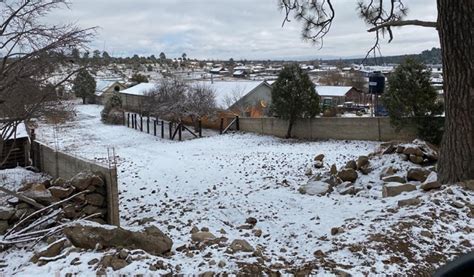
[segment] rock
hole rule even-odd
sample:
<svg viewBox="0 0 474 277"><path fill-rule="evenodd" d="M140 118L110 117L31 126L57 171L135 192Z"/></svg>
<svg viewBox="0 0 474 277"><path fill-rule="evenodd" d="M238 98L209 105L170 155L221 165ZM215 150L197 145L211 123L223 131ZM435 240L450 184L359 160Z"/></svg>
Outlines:
<svg viewBox="0 0 474 277"><path fill-rule="evenodd" d="M421 202L421 200L417 198L409 198L411 199L407 199L398 201L398 207L415 206L420 204Z"/></svg>
<svg viewBox="0 0 474 277"><path fill-rule="evenodd" d="M120 249L119 256L120 258L125 260L128 256L129 254L129 253L126 249L122 249L121 251Z"/></svg>
<svg viewBox="0 0 474 277"><path fill-rule="evenodd" d="M207 272L202 273L197 276L199 277L212 277L216 274L215 273L211 271L207 271Z"/></svg>
<svg viewBox="0 0 474 277"><path fill-rule="evenodd" d="M353 186L349 186L351 187L345 188L340 190L339 193L342 195L355 195L357 191L355 187Z"/></svg>
<svg viewBox="0 0 474 277"><path fill-rule="evenodd" d="M465 208L463 207L465 206L462 202L458 201L454 200L456 201L452 201L451 203L451 207L452 206L459 209Z"/></svg>
<svg viewBox="0 0 474 277"><path fill-rule="evenodd" d="M337 175L337 173L338 173L336 164L333 164L330 169L330 174L333 175Z"/></svg>
<svg viewBox="0 0 474 277"><path fill-rule="evenodd" d="M424 156L423 155L423 151L417 147L406 147L403 152L403 154L410 156L412 155L420 157Z"/></svg>
<svg viewBox="0 0 474 277"><path fill-rule="evenodd" d="M322 160L326 157L325 156L324 154L320 154L318 155L313 159L316 161L324 161Z"/></svg>
<svg viewBox="0 0 474 277"><path fill-rule="evenodd" d="M254 252L254 248L245 240L241 239L235 239L231 244L228 249L231 253L242 252Z"/></svg>
<svg viewBox="0 0 474 277"><path fill-rule="evenodd" d="M132 231L119 227L108 225L101 225L85 221L82 221L68 226L63 231L66 236L72 243L76 247L88 249L95 249L96 245L99 244L106 248L111 247L115 248L120 247L132 250L137 249L141 249L155 255L161 255L170 252L173 243L172 240L155 226L147 226L138 231Z"/></svg>
<svg viewBox="0 0 474 277"><path fill-rule="evenodd" d="M315 165L314 163L315 168L318 168L319 169L324 167L324 162L322 161L315 161Z"/></svg>
<svg viewBox="0 0 474 277"><path fill-rule="evenodd" d="M387 176L381 179L385 182L388 183L393 182L402 183L406 183L406 181L404 177L397 175L390 175L392 176Z"/></svg>
<svg viewBox="0 0 474 277"><path fill-rule="evenodd" d="M392 154L394 153L396 149L394 145L392 144L390 144L382 151L382 155Z"/></svg>
<svg viewBox="0 0 474 277"><path fill-rule="evenodd" d="M64 238L56 241L42 249L41 249L35 253L31 259L31 261L35 263L38 262L39 258L45 257L49 258L54 257L59 255L64 248L68 239Z"/></svg>
<svg viewBox="0 0 474 277"><path fill-rule="evenodd" d="M356 170L357 169L357 165L356 161L352 160L351 160L346 163L345 168L348 168Z"/></svg>
<svg viewBox="0 0 474 277"><path fill-rule="evenodd" d="M204 232L200 231L202 232L197 232L192 234L191 237L192 241L197 242L202 242L210 240L213 240L217 238L211 233L209 232Z"/></svg>
<svg viewBox="0 0 474 277"><path fill-rule="evenodd" d="M250 217L246 219L245 223L252 225L256 225L257 223L257 219L253 217Z"/></svg>
<svg viewBox="0 0 474 277"><path fill-rule="evenodd" d="M103 195L96 193L92 193L94 194L87 194L85 198L88 204L99 207L103 206L105 199Z"/></svg>
<svg viewBox="0 0 474 277"><path fill-rule="evenodd" d="M41 204L46 205L51 205L51 204L59 201L59 199L53 196L49 190L43 185L45 184L33 184L30 189L27 190L22 192L21 194L26 197L30 198L36 201Z"/></svg>
<svg viewBox="0 0 474 277"><path fill-rule="evenodd" d="M104 181L101 177L90 172L81 172L73 177L66 185L69 185L75 187L78 191L82 191L89 187L89 186L93 186L100 187L104 185Z"/></svg>
<svg viewBox="0 0 474 277"><path fill-rule="evenodd" d="M366 156L359 156L357 160L357 169L359 170L363 167L368 165L369 163L369 158Z"/></svg>
<svg viewBox="0 0 474 277"><path fill-rule="evenodd" d="M402 193L403 192L407 192L411 191L416 190L416 186L412 184L405 184L392 182L387 184L383 185L382 194L383 197L391 197L396 196Z"/></svg>
<svg viewBox="0 0 474 277"><path fill-rule="evenodd" d="M220 262L219 260L218 267L220 268L224 268L226 266L226 262L222 260Z"/></svg>
<svg viewBox="0 0 474 277"><path fill-rule="evenodd" d="M441 187L441 183L438 181L438 177L436 172L431 172L421 186L422 189L426 191L433 190L431 189L436 189Z"/></svg>
<svg viewBox="0 0 474 277"><path fill-rule="evenodd" d="M372 169L368 163L367 165L361 166L359 169L361 173L362 171L362 174L367 175L371 172L372 172Z"/></svg>
<svg viewBox="0 0 474 277"><path fill-rule="evenodd" d="M4 206L0 206L0 220L8 220L15 214L15 210L12 208Z"/></svg>
<svg viewBox="0 0 474 277"><path fill-rule="evenodd" d="M337 176L343 181L345 182L346 181L354 182L357 180L358 176L357 172L354 169L350 168L344 168L339 171Z"/></svg>
<svg viewBox="0 0 474 277"><path fill-rule="evenodd" d="M396 152L396 153L400 153L399 154L403 153L403 152L405 149L405 147L400 145L398 147L397 145Z"/></svg>
<svg viewBox="0 0 474 277"><path fill-rule="evenodd" d="M334 235L332 236L343 233L344 231L345 230L341 227L335 227L331 228L331 235Z"/></svg>
<svg viewBox="0 0 474 277"><path fill-rule="evenodd" d="M306 177L307 176L311 176L313 173L312 174L312 169L311 168L307 168L305 172Z"/></svg>
<svg viewBox="0 0 474 277"><path fill-rule="evenodd" d="M425 230L421 230L423 231L420 231L420 235L426 237L430 238L434 238L433 234L429 231Z"/></svg>
<svg viewBox="0 0 474 277"><path fill-rule="evenodd" d="M6 233L6 232L9 228L9 226L8 221L0 220L0 235L2 235Z"/></svg>
<svg viewBox="0 0 474 277"><path fill-rule="evenodd" d="M199 232L199 228L198 228L195 226L194 225L190 232L192 234Z"/></svg>
<svg viewBox="0 0 474 277"><path fill-rule="evenodd" d="M53 186L49 188L48 189L53 197L55 197L59 199L64 199L70 196L74 190L72 187L64 188L66 187L55 186Z"/></svg>
<svg viewBox="0 0 474 277"><path fill-rule="evenodd" d="M396 174L398 170L394 168L391 166L383 168L380 174L380 179L384 178L385 177L395 175L395 172Z"/></svg>
<svg viewBox="0 0 474 277"><path fill-rule="evenodd" d="M64 187L66 183L66 181L60 177L55 179L52 182L52 186L57 187Z"/></svg>
<svg viewBox="0 0 474 277"><path fill-rule="evenodd" d="M107 211L106 209L100 208L96 206L90 205L86 205L81 211L87 215L91 215L93 214L100 213L101 215L105 215Z"/></svg>
<svg viewBox="0 0 474 277"><path fill-rule="evenodd" d="M327 183L320 181L309 180L307 183L299 188L299 192L302 194L315 195L324 195L332 191L332 190L331 186Z"/></svg>
<svg viewBox="0 0 474 277"><path fill-rule="evenodd" d="M91 260L86 264L90 265L94 265L98 263L100 261L96 258L95 258Z"/></svg>
<svg viewBox="0 0 474 277"><path fill-rule="evenodd" d="M109 255L104 256L99 263L99 265L98 266L104 269L110 267L115 271L119 270L127 266L128 264L128 262L127 261L114 256L109 254Z"/></svg>
<svg viewBox="0 0 474 277"><path fill-rule="evenodd" d="M422 168L410 168L407 173L407 180L410 181L415 181L424 182L430 173L430 171L426 169Z"/></svg>
<svg viewBox="0 0 474 277"><path fill-rule="evenodd" d="M255 236L257 237L261 237L262 235L262 230L260 229L256 229L252 231Z"/></svg>
<svg viewBox="0 0 474 277"><path fill-rule="evenodd" d="M409 158L410 161L416 164L422 164L423 162L423 157L414 155L410 155Z"/></svg>

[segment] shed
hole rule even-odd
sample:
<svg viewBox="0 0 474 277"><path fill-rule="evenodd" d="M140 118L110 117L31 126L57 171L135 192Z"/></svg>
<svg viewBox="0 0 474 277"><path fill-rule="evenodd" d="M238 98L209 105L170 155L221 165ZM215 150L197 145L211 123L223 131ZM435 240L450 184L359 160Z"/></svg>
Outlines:
<svg viewBox="0 0 474 277"><path fill-rule="evenodd" d="M125 89L126 89L126 86L122 83L117 80L108 80L100 79L96 81L95 100L94 102L97 104L105 104L112 95Z"/></svg>
<svg viewBox="0 0 474 277"><path fill-rule="evenodd" d="M359 103L362 101L362 96L363 96L361 92L355 88L350 86L316 86L315 88L318 95L322 98L331 98L334 104L339 105L349 101Z"/></svg>
<svg viewBox="0 0 474 277"><path fill-rule="evenodd" d="M155 83L141 83L134 86L119 92L120 97L122 101L122 105L124 109L137 112L143 112L143 106L146 94L153 90L159 85Z"/></svg>
<svg viewBox="0 0 474 277"><path fill-rule="evenodd" d="M0 145L0 161L4 161L6 157L7 158L5 163L0 167L0 169L9 168L13 168L19 166L25 167L25 166L29 165L30 155L30 151L31 143L29 133L26 126L23 122L18 124L14 133L10 136L3 142L0 141L3 145ZM5 133L9 133L12 127L8 127ZM0 127L1 125L4 123L0 123Z"/></svg>

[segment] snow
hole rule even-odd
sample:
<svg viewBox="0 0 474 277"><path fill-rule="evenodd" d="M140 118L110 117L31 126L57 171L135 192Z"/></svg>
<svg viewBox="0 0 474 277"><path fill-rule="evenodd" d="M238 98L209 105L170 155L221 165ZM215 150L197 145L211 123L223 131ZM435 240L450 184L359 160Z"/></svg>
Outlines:
<svg viewBox="0 0 474 277"><path fill-rule="evenodd" d="M353 87L347 86L316 86L316 91L319 96L324 97L344 97L352 88Z"/></svg>
<svg viewBox="0 0 474 277"><path fill-rule="evenodd" d="M195 82L198 84L207 86L214 90L216 98L216 103L219 108L227 109L238 100L249 93L265 82L262 81L213 81L215 82L208 81L202 81L200 82Z"/></svg>
<svg viewBox="0 0 474 277"><path fill-rule="evenodd" d="M159 85L155 83L141 83L134 86L124 90L120 91L120 93L125 94L136 95L143 96L145 95L156 88Z"/></svg>
<svg viewBox="0 0 474 277"><path fill-rule="evenodd" d="M8 138L8 139L12 139L29 138L29 134L25 125L24 122L20 122L22 123L18 123L15 132L16 133ZM11 132L12 128L11 126L9 127L7 127L4 133L7 134L8 134Z"/></svg>
<svg viewBox="0 0 474 277"><path fill-rule="evenodd" d="M389 275L402 275L406 270L422 265L424 254L459 246L463 239L474 243L474 234L461 231L474 222L463 213L451 222L437 219L445 210L452 213L456 209L448 205L438 206L429 199L436 198L445 203L459 197L472 202L472 194L464 195L453 187L453 195L443 193L429 194L418 190L409 193L411 197L419 197L427 204L416 208L406 207L394 213L398 201L407 198L407 194L381 200L381 181L378 177L380 172L390 165L405 173L412 164L402 161L396 154L372 159L375 174L359 176L356 186L362 187L373 186L354 197L340 195L334 192L326 196L301 195L298 191L299 187L307 183L306 168L312 167L314 156L324 153L324 169L312 169L317 173L328 171L331 164L341 167L349 160L373 152L378 146L377 142L357 141L307 141L285 140L267 136L240 133L208 137L180 142L165 140L121 126L104 125L100 121L100 106L80 104L77 108L78 120L55 128L46 124L38 129L38 138L46 143L56 145L60 150L98 161L107 161L107 148L114 148L117 155L121 224L126 227L137 227L140 219L148 218L174 241L173 254L166 258L149 256L143 261L136 261L114 274L148 274L148 264L160 260L182 269L176 273L188 275L212 271L238 272L238 262L254 263L257 259L250 254L228 255L224 248L209 247L202 251L193 251L192 257L175 250L180 246L191 243L190 231L193 226L206 227L216 236L225 236L229 243L235 239L245 239L254 247L258 247L269 260L264 263L269 266L285 261L296 267L315 260L314 251L321 250L340 268L356 276L384 274ZM0 259L15 261L4 269L5 275L49 275L55 272L94 275L94 267L86 263L93 258L100 258L104 253L89 251L72 253L64 259L39 267L28 262L30 255L23 250L11 250L0 255ZM385 260L400 253L391 252L382 241L397 237L398 233L406 235L406 240L424 246L414 252L420 261L386 265ZM418 238L419 228L427 222L432 222L431 232L444 235L443 242L424 244ZM255 228L263 230L263 237L254 236L251 231L238 229L248 217L255 217L258 221ZM312 273L327 277L331 268L316 259L316 263L321 266ZM398 231L398 222L416 221L413 231L407 230ZM216 262L223 260L228 264L222 269L209 264L208 252ZM331 228L344 226L344 233L331 237ZM349 247L357 244L365 249L365 253L348 251ZM73 258L80 258L82 265L70 267ZM380 242L371 238L377 235L383 236ZM450 258L455 254L450 250L444 254Z"/></svg>

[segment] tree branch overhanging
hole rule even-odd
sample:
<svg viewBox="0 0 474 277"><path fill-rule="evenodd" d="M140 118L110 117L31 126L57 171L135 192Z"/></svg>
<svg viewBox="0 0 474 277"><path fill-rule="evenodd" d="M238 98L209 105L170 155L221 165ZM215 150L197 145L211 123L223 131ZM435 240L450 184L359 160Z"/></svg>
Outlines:
<svg viewBox="0 0 474 277"><path fill-rule="evenodd" d="M414 20L399 20L395 21L391 21L380 24L367 30L368 32L372 32L385 28L392 27L413 26L419 26L424 27L437 28L438 27L437 22L428 21Z"/></svg>

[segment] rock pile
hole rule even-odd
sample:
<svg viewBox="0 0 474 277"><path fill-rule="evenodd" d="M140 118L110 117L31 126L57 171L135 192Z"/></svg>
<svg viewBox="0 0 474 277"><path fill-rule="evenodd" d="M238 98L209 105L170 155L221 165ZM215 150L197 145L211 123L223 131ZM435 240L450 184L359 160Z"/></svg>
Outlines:
<svg viewBox="0 0 474 277"><path fill-rule="evenodd" d="M384 155L398 153L403 160L408 161L408 160L413 163L423 165L436 163L438 160L438 149L433 145L423 141L419 140L414 140L412 143L408 144L394 142L390 142L382 144L379 153Z"/></svg>
<svg viewBox="0 0 474 277"><path fill-rule="evenodd" d="M18 194L29 199L28 203L15 197L8 200L8 204L0 208L0 234L4 234L5 232L22 218L31 214L37 210L42 206L48 206L71 197L76 194L81 193L83 194L61 204L62 210L57 219L65 218L71 220L95 214L99 216L89 219L105 225L107 218L107 194L104 180L100 175L89 172L83 172L78 174L69 180L65 180L61 178L46 181L42 183L30 183L26 184L17 191Z"/></svg>

